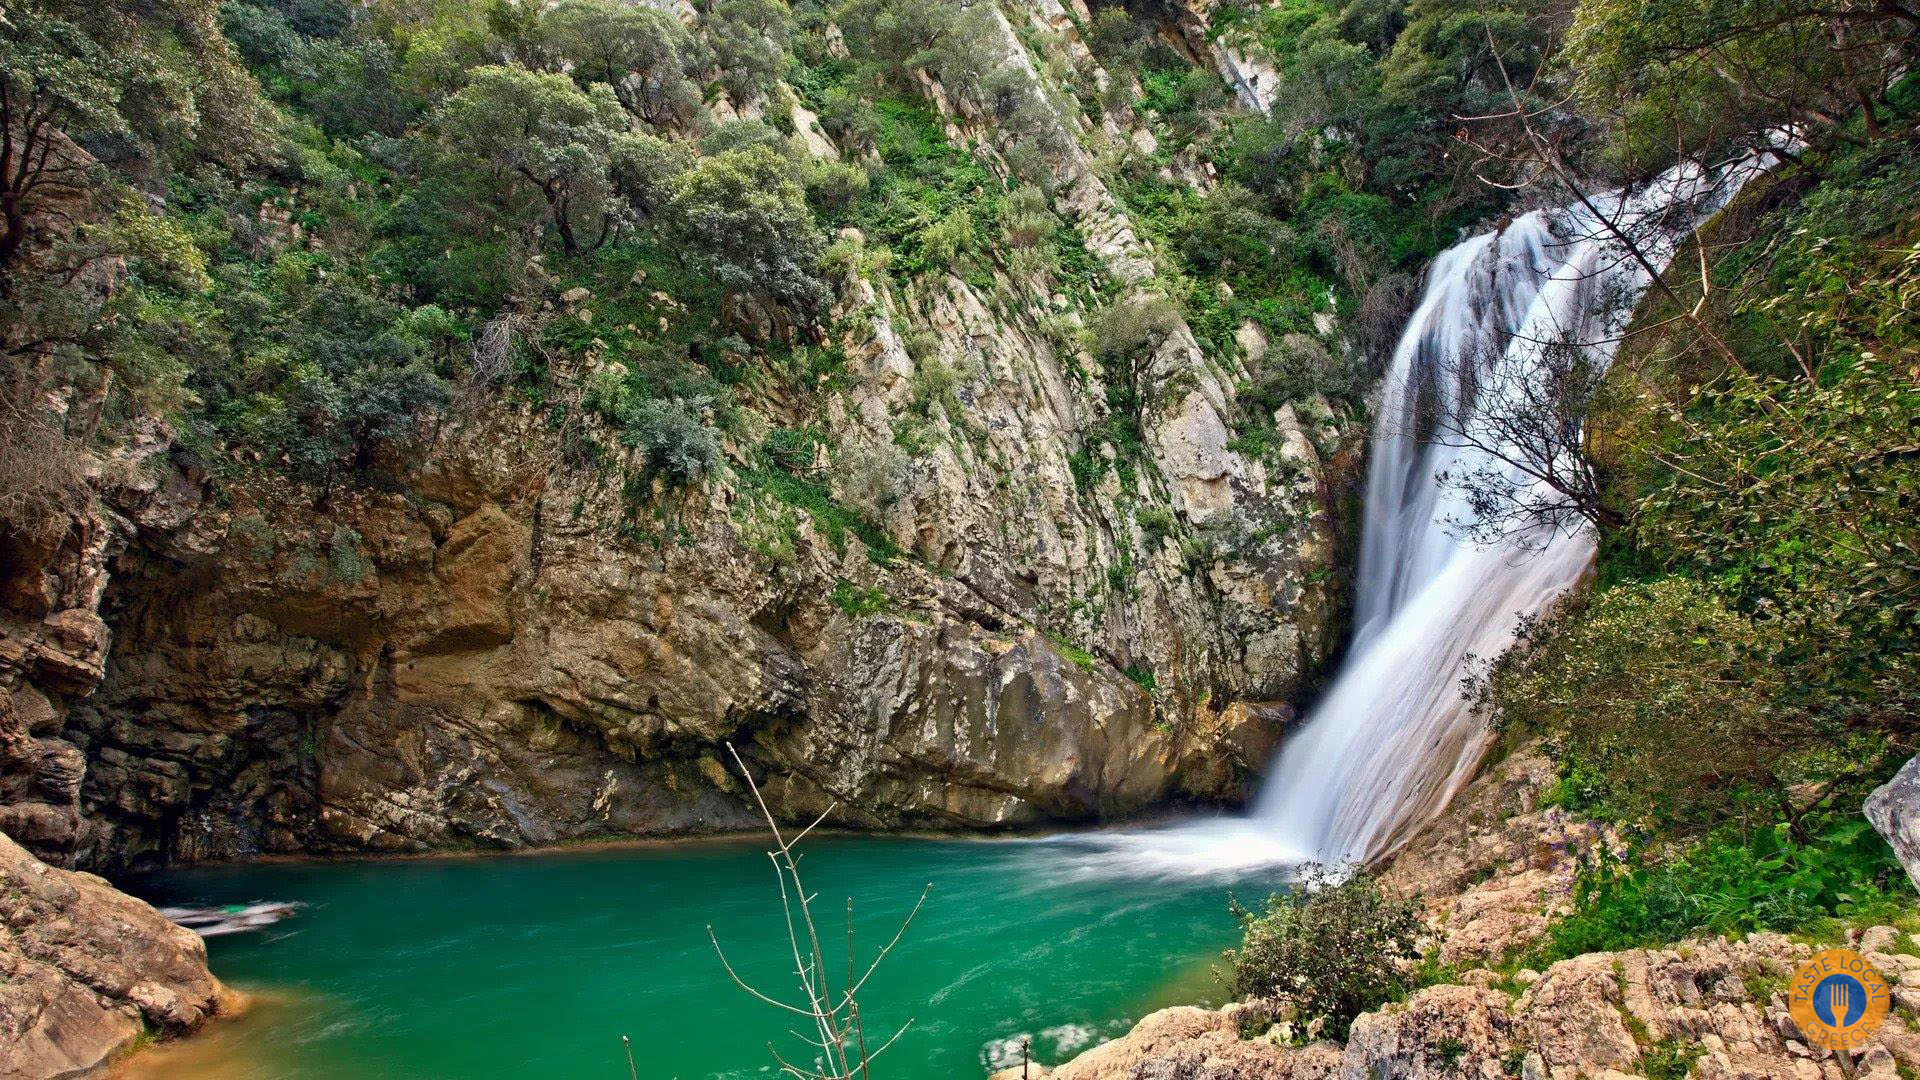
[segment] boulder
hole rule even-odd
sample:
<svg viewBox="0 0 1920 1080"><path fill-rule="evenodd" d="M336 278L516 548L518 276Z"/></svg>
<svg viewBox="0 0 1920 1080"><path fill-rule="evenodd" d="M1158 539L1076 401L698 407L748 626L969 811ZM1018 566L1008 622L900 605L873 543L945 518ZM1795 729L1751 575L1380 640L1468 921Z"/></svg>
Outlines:
<svg viewBox="0 0 1920 1080"><path fill-rule="evenodd" d="M208 971L204 944L198 935L167 920L146 903L119 892L97 876L50 867L0 833L0 999L0 1080L31 1080L78 1075L99 1069L149 1032L169 1036L187 1033L221 1010L232 996Z"/></svg>
<svg viewBox="0 0 1920 1080"><path fill-rule="evenodd" d="M1920 756L1907 762L1892 779L1874 791L1865 802L1865 816L1889 842L1912 881L1920 888Z"/></svg>

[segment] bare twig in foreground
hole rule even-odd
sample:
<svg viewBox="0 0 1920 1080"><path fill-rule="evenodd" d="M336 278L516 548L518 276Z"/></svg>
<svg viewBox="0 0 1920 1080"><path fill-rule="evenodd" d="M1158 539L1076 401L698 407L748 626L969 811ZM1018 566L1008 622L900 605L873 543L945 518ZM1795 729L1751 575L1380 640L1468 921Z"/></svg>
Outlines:
<svg viewBox="0 0 1920 1080"><path fill-rule="evenodd" d="M880 949L864 969L856 971L852 899L847 902L846 980L837 988L831 984L827 960L811 909L812 895L806 891L794 852L800 842L831 813L833 805L791 839L785 837L767 806L759 788L730 742L727 750L751 791L777 846L767 853L776 872L790 953L801 992L799 1003L782 1000L747 983L729 961L711 924L707 931L722 965L733 982L756 999L790 1013L810 1018L812 1033L792 1032L817 1051L810 1068L796 1065L769 1047L783 1074L805 1080L868 1080L870 1063L897 1041L914 1022L911 1018L876 1048L869 1051L857 994L900 940L930 893L930 883L887 944Z"/></svg>

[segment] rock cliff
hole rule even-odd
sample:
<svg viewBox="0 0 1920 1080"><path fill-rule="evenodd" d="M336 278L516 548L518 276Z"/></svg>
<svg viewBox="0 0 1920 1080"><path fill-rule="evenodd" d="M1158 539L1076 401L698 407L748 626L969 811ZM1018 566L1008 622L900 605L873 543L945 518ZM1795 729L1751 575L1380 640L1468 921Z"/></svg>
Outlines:
<svg viewBox="0 0 1920 1080"><path fill-rule="evenodd" d="M208 973L205 947L196 933L172 924L146 904L121 893L96 876L49 867L0 834L0 919L10 932L0 939L0 1079L25 1080L90 1073L149 1035L180 1035L198 1026L225 1006L229 993Z"/></svg>
<svg viewBox="0 0 1920 1080"><path fill-rule="evenodd" d="M1205 347L1167 298L1157 255L1109 188L1101 149L1153 141L1152 115L1122 105L1082 107L1060 88L1051 51L1099 73L1079 34L1091 12L1048 1L986 17L978 45L995 78L1036 101L1017 137L1051 147L1040 167L1056 213L1109 294L1000 270L898 278L848 269L818 347L846 359L815 391L741 391L738 430L814 432L802 455L771 470L750 438L733 436L724 468L692 492L653 483L637 449L600 461L581 446L619 447L581 402L627 362L594 341L553 362L552 398L534 405L475 384L424 440L366 465L360 481L314 487L179 451L165 423L143 419L125 447L94 463L90 497L33 537L8 537L0 647L0 827L48 860L103 869L270 852L509 846L750 826L721 745L738 744L782 812L863 827L1003 828L1138 815L1175 802L1237 802L1336 647L1343 615L1343 508L1359 469L1351 418L1313 393L1257 420L1272 436L1256 451L1233 438L1248 416L1237 389L1270 346L1250 323L1228 351ZM1016 133L937 83L924 88L951 142L1008 175ZM1154 313L1150 345L1128 371L1100 362L1082 329L1095 308ZM515 319L593 326L596 296L576 288ZM1138 440L1108 438L1117 400L1135 395ZM809 152L826 159L852 154L796 113ZM1205 41L1204 8L1165 24L1169 40ZM1232 81L1254 80L1226 51L1196 50ZM1166 175L1206 188L1208 169L1181 156ZM759 111L718 101L716 119Z"/></svg>

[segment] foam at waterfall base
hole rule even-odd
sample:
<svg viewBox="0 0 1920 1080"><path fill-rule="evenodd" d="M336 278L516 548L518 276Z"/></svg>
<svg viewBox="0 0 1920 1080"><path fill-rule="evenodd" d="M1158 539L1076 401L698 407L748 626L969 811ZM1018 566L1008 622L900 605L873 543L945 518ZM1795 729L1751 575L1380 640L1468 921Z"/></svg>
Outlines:
<svg viewBox="0 0 1920 1080"><path fill-rule="evenodd" d="M1057 835L1034 840L1034 869L1039 875L1069 879L1131 878L1155 880L1288 876L1310 858L1269 826L1245 817L1218 817L1149 828Z"/></svg>

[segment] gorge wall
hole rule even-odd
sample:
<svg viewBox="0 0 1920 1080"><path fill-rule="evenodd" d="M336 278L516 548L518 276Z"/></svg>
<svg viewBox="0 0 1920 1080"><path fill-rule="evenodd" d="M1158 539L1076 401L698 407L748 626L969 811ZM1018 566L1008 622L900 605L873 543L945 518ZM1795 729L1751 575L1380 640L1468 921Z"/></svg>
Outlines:
<svg viewBox="0 0 1920 1080"><path fill-rule="evenodd" d="M722 746L733 742L764 777L776 813L856 827L1000 828L1133 816L1174 802L1238 802L1338 643L1344 587L1342 511L1359 473L1350 417L1315 394L1258 419L1276 434L1263 451L1229 445L1247 410L1235 395L1270 347L1258 326L1243 325L1231 355L1205 349L1178 314L1160 317L1139 368L1141 448L1099 441L1116 377L1077 332L1097 298L994 271L989 281L932 273L905 285L853 271L843 281L826 343L844 348L847 369L820 393L752 395L749 427L818 429L811 456L770 485L748 444L726 441L727 468L697 490L635 492L609 471L568 460L573 431L553 413L486 390L461 400L421 440L374 463L375 483L314 488L216 468L173 446L166 424L147 419L124 450L94 462L91 501L8 552L0 662L0 828L53 862L112 870L159 862L299 851L408 851L751 827L754 818ZM1074 28L1090 16L1048 3L1025 9L1026 26L993 12L991 55L1045 99L1062 151L1050 167L1055 210L1081 238L1120 307L1164 300L1153 252L1104 183L1094 149L1154 140L1149 117L1124 106L1094 116L1063 107L1034 50L1080 49ZM995 164L1009 135L989 118L946 104L948 138ZM568 384L588 387L623 361L593 344L562 362ZM529 317L593 325L596 296L574 289ZM820 157L842 153L800 109L793 120ZM1175 157L1165 175L1205 187L1210 167ZM937 410L925 402L934 375L951 382ZM1243 82L1225 50L1199 56Z"/></svg>

